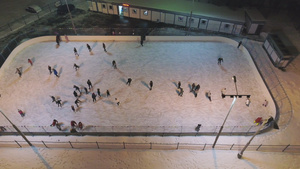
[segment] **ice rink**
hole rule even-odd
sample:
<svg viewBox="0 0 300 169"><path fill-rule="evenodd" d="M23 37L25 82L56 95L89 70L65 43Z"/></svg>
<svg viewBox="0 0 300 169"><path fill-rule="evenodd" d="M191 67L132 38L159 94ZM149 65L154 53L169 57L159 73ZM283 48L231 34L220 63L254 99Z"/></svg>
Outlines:
<svg viewBox="0 0 300 169"><path fill-rule="evenodd" d="M68 127L71 120L80 121L86 126L195 126L199 124L206 126L221 126L234 98L227 97L222 100L221 89L226 88L226 94L236 94L235 84L232 79L232 75L237 77L236 85L238 94L251 95L251 103L249 107L245 106L246 97L238 98L224 126L251 126L257 117L267 118L275 115L274 104L251 59L243 51L243 46L239 48L234 44L212 41L185 42L175 41L145 41L143 48L138 41L130 42L107 41L67 42L63 41L58 48L55 42L43 42L30 45L11 58L1 69L0 85L2 86L0 104L2 110L10 120L18 126L49 126L54 118ZM83 92L79 98L81 102L75 113L71 109L71 105L75 106L75 101L73 84L79 86ZM190 91L192 83L200 84L200 89L197 98ZM94 86L86 95L83 89L86 85L89 78ZM58 107L49 96L54 96L62 100L62 107ZM48 73L48 65L57 70L60 78ZM97 100L94 104L91 96L93 92L97 94L98 87L101 92L101 98L97 96ZM178 96L177 82L180 81L184 92L182 97ZM5 126L11 125L6 119L1 118L0 123ZM21 66L23 77L19 77L15 70ZM210 90L212 101L208 100L204 94ZM18 113L18 109L25 111L25 117L21 117ZM270 104L266 107L261 106L266 98ZM149 83L152 79L153 83L153 90L149 91ZM73 68L74 62L81 67L77 71ZM133 79L130 86L126 85L128 77ZM89 52L86 46L87 42L92 48L92 53ZM80 56L75 56L73 50L75 46ZM102 42L106 44L107 53L103 51ZM112 67L113 59L117 64L117 70ZM28 59L33 60L33 67L28 63ZM220 57L225 61L218 65ZM106 90L110 91L111 96L107 97ZM118 107L115 97L121 102Z"/></svg>

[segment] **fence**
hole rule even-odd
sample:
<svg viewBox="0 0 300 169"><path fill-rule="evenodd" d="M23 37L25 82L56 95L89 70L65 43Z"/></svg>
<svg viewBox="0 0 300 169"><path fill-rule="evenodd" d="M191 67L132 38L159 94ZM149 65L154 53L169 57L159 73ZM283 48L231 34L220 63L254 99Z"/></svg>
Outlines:
<svg viewBox="0 0 300 169"><path fill-rule="evenodd" d="M16 126L20 131L26 135L64 135L62 136L71 135L75 135L80 136L85 135L108 136L191 136L212 135L216 135L219 130L220 130L220 126L201 126L198 131L195 126L85 126L82 130L78 129L71 131L71 126L62 126L60 131L57 127L43 126ZM250 135L256 132L260 126L224 126L222 133L222 135ZM18 135L17 130L12 126L1 126L2 130L0 133L0 135Z"/></svg>
<svg viewBox="0 0 300 169"><path fill-rule="evenodd" d="M270 93L274 100L274 102L276 106L277 111L275 119L277 121L280 128L285 128L289 123L292 117L293 110L291 102L277 76L273 69L273 65L271 64L269 59L262 47L262 43L257 42L247 39L245 39L243 45L245 45L250 53L254 62L266 85Z"/></svg>
<svg viewBox="0 0 300 169"><path fill-rule="evenodd" d="M215 148L212 148L212 144L207 144L179 143L181 142L173 143L155 143L151 142L147 143L141 143L119 142L77 142L79 141L73 142L69 141L65 142L61 141L56 142L52 141L29 141L33 146L43 148L62 148L67 149L65 148L78 149L139 149L146 150L144 149L159 150L197 150L201 151L214 149L217 150L233 150L238 151L242 149L245 145L235 144L216 144ZM277 152L300 153L300 145L265 145L262 144L258 145L249 145L246 151L254 151L273 152ZM23 148L30 147L26 141L19 141L16 140L12 141L0 141L0 147L13 148Z"/></svg>

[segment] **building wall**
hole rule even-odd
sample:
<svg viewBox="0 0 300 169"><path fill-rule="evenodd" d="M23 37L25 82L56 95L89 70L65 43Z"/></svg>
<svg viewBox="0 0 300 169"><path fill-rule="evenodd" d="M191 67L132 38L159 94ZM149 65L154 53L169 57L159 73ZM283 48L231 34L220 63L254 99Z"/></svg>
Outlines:
<svg viewBox="0 0 300 169"><path fill-rule="evenodd" d="M113 5L113 7L114 15L118 15L119 14L118 11L118 6L117 5Z"/></svg>
<svg viewBox="0 0 300 169"><path fill-rule="evenodd" d="M199 28L202 29L207 29L208 23L208 19L200 19Z"/></svg>
<svg viewBox="0 0 300 169"><path fill-rule="evenodd" d="M220 30L220 32L229 33L229 34L232 33L234 25L234 24L226 22L222 22L221 25L219 32Z"/></svg>
<svg viewBox="0 0 300 169"><path fill-rule="evenodd" d="M129 9L130 17L134 18L138 18L139 20L140 16L140 9L138 8L130 7Z"/></svg>
<svg viewBox="0 0 300 169"><path fill-rule="evenodd" d="M174 14L166 13L165 16L166 14L165 19L165 23L172 24L174 24Z"/></svg>
<svg viewBox="0 0 300 169"><path fill-rule="evenodd" d="M186 26L187 18L186 16L179 15L175 15L175 25Z"/></svg>
<svg viewBox="0 0 300 169"><path fill-rule="evenodd" d="M97 2L98 10L98 12L103 12L102 8L102 4L99 2Z"/></svg>
<svg viewBox="0 0 300 169"><path fill-rule="evenodd" d="M165 17L166 17L165 13L161 12L161 14L160 18L161 22L165 22Z"/></svg>
<svg viewBox="0 0 300 169"><path fill-rule="evenodd" d="M234 25L233 31L232 34L236 34L237 35L241 33L243 25L236 25L238 24Z"/></svg>
<svg viewBox="0 0 300 169"><path fill-rule="evenodd" d="M114 14L113 5L108 3L107 6L108 14Z"/></svg>
<svg viewBox="0 0 300 169"><path fill-rule="evenodd" d="M108 14L108 7L106 3L101 3L102 12Z"/></svg>
<svg viewBox="0 0 300 169"><path fill-rule="evenodd" d="M129 7L123 7L123 16L125 16L129 17L130 16L129 13Z"/></svg>
<svg viewBox="0 0 300 169"><path fill-rule="evenodd" d="M139 18L147 20L151 20L151 10L145 9L141 9L140 12L141 10L140 15L141 17Z"/></svg>
<svg viewBox="0 0 300 169"><path fill-rule="evenodd" d="M219 21L209 20L207 27L207 30L215 31L219 31L220 26L221 22Z"/></svg>
<svg viewBox="0 0 300 169"><path fill-rule="evenodd" d="M190 27L193 28L198 28L200 18L199 20L199 18L191 17L191 21L189 24L189 21L190 17L187 17L187 25L186 26L188 27L190 23Z"/></svg>
<svg viewBox="0 0 300 169"><path fill-rule="evenodd" d="M258 24L254 23L253 22L250 26L249 31L248 29L248 34L255 34L258 26Z"/></svg>
<svg viewBox="0 0 300 169"><path fill-rule="evenodd" d="M152 11L152 16L151 20L155 22L161 22L161 13L157 11Z"/></svg>

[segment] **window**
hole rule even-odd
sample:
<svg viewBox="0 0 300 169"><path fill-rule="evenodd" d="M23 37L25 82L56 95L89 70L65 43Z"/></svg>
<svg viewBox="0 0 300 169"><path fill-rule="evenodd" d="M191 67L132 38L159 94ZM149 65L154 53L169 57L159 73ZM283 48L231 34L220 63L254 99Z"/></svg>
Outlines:
<svg viewBox="0 0 300 169"><path fill-rule="evenodd" d="M183 19L185 18L181 17L178 17L178 22L183 22Z"/></svg>
<svg viewBox="0 0 300 169"><path fill-rule="evenodd" d="M105 10L106 6L105 3L104 5L103 3L102 8L104 8Z"/></svg>
<svg viewBox="0 0 300 169"><path fill-rule="evenodd" d="M148 11L144 10L146 11L143 12L146 17L148 15Z"/></svg>
<svg viewBox="0 0 300 169"><path fill-rule="evenodd" d="M192 18L190 18L190 23L194 23L194 19Z"/></svg>
<svg viewBox="0 0 300 169"><path fill-rule="evenodd" d="M137 14L137 10L135 9L134 9L131 11L135 14Z"/></svg>
<svg viewBox="0 0 300 169"><path fill-rule="evenodd" d="M206 20L201 20L201 24L206 24Z"/></svg>
<svg viewBox="0 0 300 169"><path fill-rule="evenodd" d="M113 10L113 6L111 4L109 7L110 10Z"/></svg>

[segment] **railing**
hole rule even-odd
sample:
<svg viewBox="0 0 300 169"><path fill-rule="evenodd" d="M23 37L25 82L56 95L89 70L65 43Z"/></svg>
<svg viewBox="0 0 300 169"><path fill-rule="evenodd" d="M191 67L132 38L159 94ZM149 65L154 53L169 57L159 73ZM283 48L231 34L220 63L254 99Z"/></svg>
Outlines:
<svg viewBox="0 0 300 169"><path fill-rule="evenodd" d="M277 111L275 119L281 129L286 127L289 123L292 117L293 111L292 105L290 100L285 90L282 85L273 69L274 66L271 63L267 55L263 49L262 46L264 44L247 39L244 39L243 44L248 50L251 55L252 58L268 89L270 93L274 100L274 102L276 106Z"/></svg>
<svg viewBox="0 0 300 169"><path fill-rule="evenodd" d="M220 126L201 126L198 131L195 126L86 126L82 129L77 128L71 132L72 126L61 126L61 130L55 127L45 126L16 126L20 131L26 135L64 135L62 136L71 135L75 135L80 136L85 135L108 136L191 136L212 135L216 135L220 128ZM257 131L260 126L224 126L223 130L222 135L250 135ZM0 135L18 135L16 129L12 126L1 126Z"/></svg>
<svg viewBox="0 0 300 169"><path fill-rule="evenodd" d="M30 141L32 145L36 147L45 148L82 149L140 149L147 150L145 149L158 150L197 150L201 151L208 150L212 150L212 144L208 144L204 143L205 144L181 143L180 142L174 143L157 143L153 142L145 143L120 142L97 142L99 141L91 142L81 142L75 141L77 142L70 141L64 142L66 141ZM265 145L262 144L258 145L249 145L247 151L252 151L273 152L277 152L300 153L300 145ZM19 141L16 140L12 141L0 141L0 147L13 148L22 148L31 147L24 141ZM235 144L216 144L214 150L232 150L237 151L242 149L245 145Z"/></svg>

